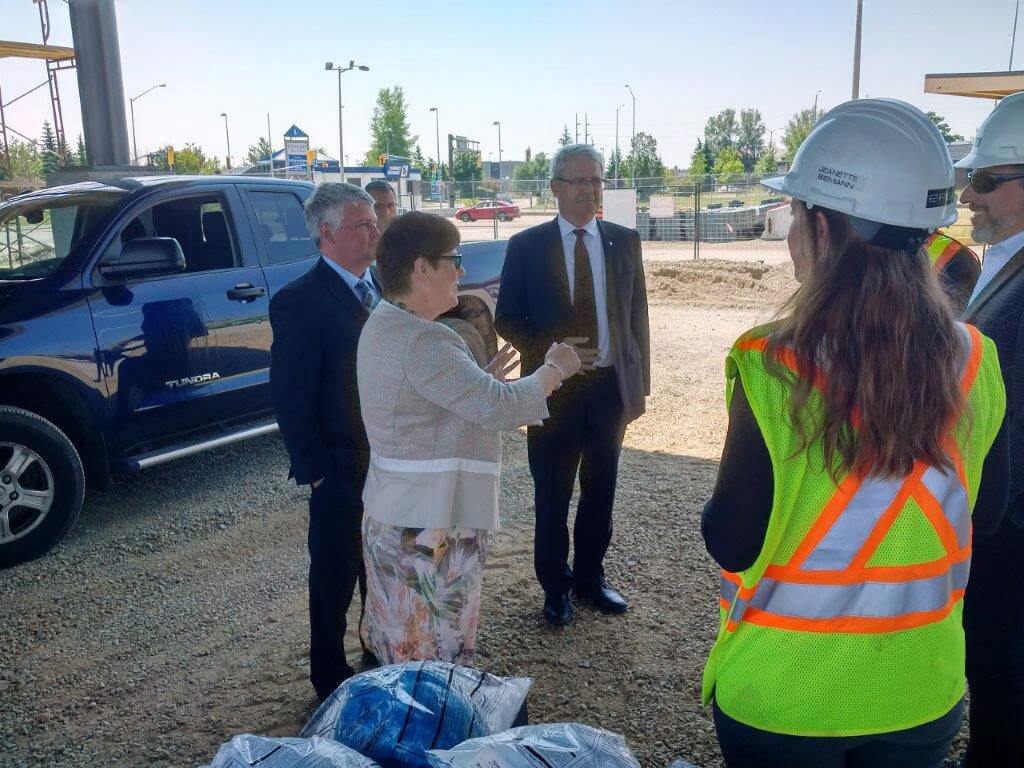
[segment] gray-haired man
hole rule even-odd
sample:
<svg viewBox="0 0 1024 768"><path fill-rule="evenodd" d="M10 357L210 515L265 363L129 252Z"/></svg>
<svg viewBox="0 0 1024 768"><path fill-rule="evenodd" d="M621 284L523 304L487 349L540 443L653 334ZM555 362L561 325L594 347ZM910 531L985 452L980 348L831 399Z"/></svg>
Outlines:
<svg viewBox="0 0 1024 768"><path fill-rule="evenodd" d="M359 536L362 513L361 494L369 463L369 448L360 413L355 366L358 339L363 325L382 294L369 269L379 235L371 197L357 186L327 182L316 189L306 204L307 225L323 256L312 269L280 290L269 304L273 334L270 380L273 406L291 462L290 477L311 487L308 546L310 555L309 587L311 680L320 700L326 699L341 682L354 674L344 654L345 617L358 579L365 600L365 580Z"/></svg>
<svg viewBox="0 0 1024 768"><path fill-rule="evenodd" d="M543 614L549 625L564 625L572 619L569 590L604 613L617 614L627 610L627 602L605 581L603 560L612 537L612 511L620 452L626 423L642 415L650 385L648 311L639 233L595 218L603 200L602 156L590 145L567 145L553 159L551 187L558 201L559 214L553 221L530 228L513 236L508 244L496 314L496 329L521 352L523 376L531 373L543 363L545 351L554 340L574 344L584 367L548 400L550 419L528 430L528 457L535 485L535 571L545 595ZM581 490L574 528L574 560L569 569L568 509L578 470Z"/></svg>

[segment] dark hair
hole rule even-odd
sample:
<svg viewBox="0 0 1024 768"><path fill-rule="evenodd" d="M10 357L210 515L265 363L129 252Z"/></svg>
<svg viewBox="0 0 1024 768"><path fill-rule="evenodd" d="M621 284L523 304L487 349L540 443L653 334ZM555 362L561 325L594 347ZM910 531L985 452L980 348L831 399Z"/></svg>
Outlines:
<svg viewBox="0 0 1024 768"><path fill-rule="evenodd" d="M419 211L411 211L400 216L391 223L380 237L376 249L377 274L385 295L391 297L405 295L411 288L410 276L417 258L424 257L432 266L436 267L442 255L457 248L460 242L459 230L448 220L440 216Z"/></svg>
<svg viewBox="0 0 1024 768"><path fill-rule="evenodd" d="M947 470L953 464L944 446L951 426L965 406L960 384L968 343L956 325L953 307L944 295L926 253L888 250L869 243L857 234L846 215L793 200L794 215L805 222L802 250L809 256L809 270L797 291L780 311L781 317L769 336L765 352L766 368L775 376L792 382L789 414L803 450L822 440L825 468L835 482L850 471L894 479L909 474L916 459ZM827 221L830 241L821 253L815 245L819 232L818 211ZM797 379L783 363L786 348L794 353L800 374ZM821 408L815 407L810 399L816 384L821 387Z"/></svg>
<svg viewBox="0 0 1024 768"><path fill-rule="evenodd" d="M385 179L374 179L367 184L364 188L367 193L382 192L394 192L393 188Z"/></svg>

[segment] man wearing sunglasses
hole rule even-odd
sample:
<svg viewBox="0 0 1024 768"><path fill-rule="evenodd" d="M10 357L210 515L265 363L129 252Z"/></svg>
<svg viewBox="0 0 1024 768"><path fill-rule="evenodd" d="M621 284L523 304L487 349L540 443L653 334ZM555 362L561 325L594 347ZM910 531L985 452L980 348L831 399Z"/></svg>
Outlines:
<svg viewBox="0 0 1024 768"><path fill-rule="evenodd" d="M965 765L1024 768L1024 591L1021 587L1020 563L1024 556L1024 91L1005 98L980 127L971 152L955 165L972 170L960 201L971 209L973 240L988 245L981 272L963 319L976 326L996 343L1006 387L1007 409L1005 428L1009 434L1011 488L1006 513L998 530L974 548L964 611L967 651L967 676L970 689L970 736Z"/></svg>
<svg viewBox="0 0 1024 768"><path fill-rule="evenodd" d="M551 188L557 199L559 212L555 219L517 234L508 243L496 313L496 331L520 351L524 376L543 365L545 352L555 340L573 345L582 363L581 371L548 400L550 416L542 425L528 428L528 455L535 486L535 571L545 595L543 614L549 624L562 627L572 619L570 591L603 613L622 614L629 605L605 580L603 560L612 536L612 513L619 457L626 424L643 414L650 385L648 311L639 233L595 218L603 200L603 157L590 145L566 145L553 157ZM580 497L573 531L574 557L570 570L567 517L578 470L580 482Z"/></svg>

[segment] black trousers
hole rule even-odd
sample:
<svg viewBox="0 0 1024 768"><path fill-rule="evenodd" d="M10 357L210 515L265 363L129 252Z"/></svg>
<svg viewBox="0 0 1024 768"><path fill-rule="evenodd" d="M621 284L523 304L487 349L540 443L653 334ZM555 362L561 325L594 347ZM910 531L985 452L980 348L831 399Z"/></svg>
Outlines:
<svg viewBox="0 0 1024 768"><path fill-rule="evenodd" d="M363 482L360 478L329 475L313 490L309 501L310 519L308 542L310 557L309 584L310 634L310 679L319 697L324 700L341 682L355 673L345 658L344 637L347 627L346 614L358 582L361 600L365 604L366 580L362 557L361 534L362 505L361 496Z"/></svg>
<svg viewBox="0 0 1024 768"><path fill-rule="evenodd" d="M973 553L970 578L965 597L964 623L966 632L967 670L970 698L969 722L970 734L966 765L972 768L1024 768L1024 593L1020 568L1024 553L1024 529L1007 517L996 531L977 545Z"/></svg>
<svg viewBox="0 0 1024 768"><path fill-rule="evenodd" d="M604 575L603 560L612 537L612 513L618 466L625 426L624 409L613 368L601 368L571 379L549 399L549 417L543 425L528 428L528 458L535 485L535 508L536 512L534 560L537 577L545 592L553 594L567 592L573 584L593 583ZM574 554L573 569L568 566L569 538L566 520L578 469L581 490L573 534Z"/></svg>
<svg viewBox="0 0 1024 768"><path fill-rule="evenodd" d="M963 703L962 699L949 713L933 721L910 729L861 737L805 737L774 733L751 727L728 717L715 704L713 715L718 739L727 768L941 768L963 718Z"/></svg>

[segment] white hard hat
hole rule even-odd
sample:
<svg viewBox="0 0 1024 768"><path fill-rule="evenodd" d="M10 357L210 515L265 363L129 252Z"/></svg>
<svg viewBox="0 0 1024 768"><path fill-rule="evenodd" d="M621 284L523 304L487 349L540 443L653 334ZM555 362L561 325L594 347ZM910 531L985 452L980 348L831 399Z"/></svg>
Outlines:
<svg viewBox="0 0 1024 768"><path fill-rule="evenodd" d="M920 110L905 102L889 99L864 99L844 103L826 113L801 145L787 175L762 180L765 186L805 202L811 206L818 205L876 224L930 231L952 223L957 219L953 168L947 148L938 129Z"/></svg>
<svg viewBox="0 0 1024 768"><path fill-rule="evenodd" d="M956 163L956 167L973 169L1012 164L1024 164L1024 90L1004 98L989 115L979 128L970 153Z"/></svg>

